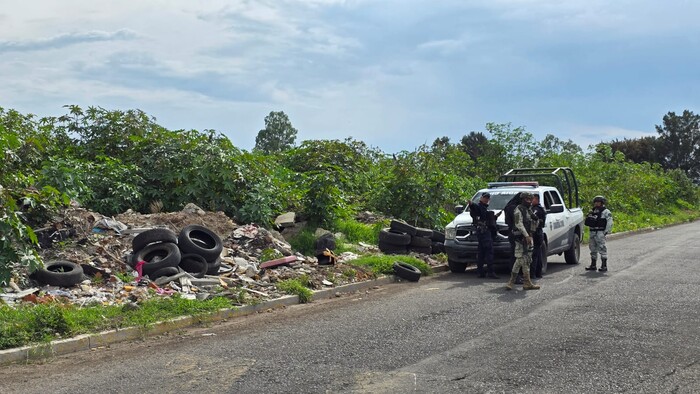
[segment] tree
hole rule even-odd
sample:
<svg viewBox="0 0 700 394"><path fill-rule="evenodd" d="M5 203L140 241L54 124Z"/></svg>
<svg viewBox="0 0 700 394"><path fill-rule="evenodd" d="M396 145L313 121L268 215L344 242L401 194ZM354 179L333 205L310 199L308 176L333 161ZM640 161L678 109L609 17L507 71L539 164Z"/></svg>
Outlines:
<svg viewBox="0 0 700 394"><path fill-rule="evenodd" d="M637 163L641 163L645 162L662 164L664 160L663 154L663 142L661 139L654 136L649 136L633 139L615 140L609 144L614 152L621 151L628 160Z"/></svg>
<svg viewBox="0 0 700 394"><path fill-rule="evenodd" d="M273 111L265 118L265 129L260 130L256 138L256 143L254 150L268 154L282 152L287 150L294 146L298 131L292 125L287 115L281 111L277 112Z"/></svg>
<svg viewBox="0 0 700 394"><path fill-rule="evenodd" d="M668 169L681 169L692 179L696 181L700 181L700 116L688 110L684 110L683 114L679 116L672 112L667 113L663 118L663 126L656 125L656 130L663 141L663 149L664 157L663 166Z"/></svg>

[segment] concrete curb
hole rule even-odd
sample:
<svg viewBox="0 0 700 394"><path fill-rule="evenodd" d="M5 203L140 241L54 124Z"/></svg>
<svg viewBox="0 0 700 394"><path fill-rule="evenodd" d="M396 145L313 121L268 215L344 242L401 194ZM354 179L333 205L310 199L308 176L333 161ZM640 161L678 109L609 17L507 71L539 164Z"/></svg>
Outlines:
<svg viewBox="0 0 700 394"><path fill-rule="evenodd" d="M67 339L9 349L0 350L0 365L41 360L71 353L105 347L117 343L132 340L143 339L195 326L204 323L210 323L253 314L262 311L299 304L299 298L295 295L291 295L253 305L221 310L212 314L199 316L184 316L161 322L155 323L147 327L130 327L122 329L105 331L93 334L86 334ZM402 280L393 276L384 276L373 280L358 282L313 292L312 300L335 298L337 293L350 293L397 282ZM432 267L434 273L442 272L448 270L446 265Z"/></svg>

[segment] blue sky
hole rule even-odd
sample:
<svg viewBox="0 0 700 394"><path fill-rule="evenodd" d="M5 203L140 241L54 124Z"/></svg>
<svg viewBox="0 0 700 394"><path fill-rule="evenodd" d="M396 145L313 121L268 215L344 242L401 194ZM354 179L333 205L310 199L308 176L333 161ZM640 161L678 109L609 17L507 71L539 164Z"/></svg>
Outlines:
<svg viewBox="0 0 700 394"><path fill-rule="evenodd" d="M654 128L668 111L700 111L700 2L688 0L647 1L608 0L368 1L315 0L235 1L38 1L19 2L0 0L0 107L43 116L64 115L63 105L98 106L110 109L141 109L169 129L212 129L227 135L237 147L250 151L269 111L285 111L299 132L297 140L357 138L388 153L409 150L446 135L455 143L471 131L484 131L487 121L523 126L539 140L549 133L586 147L600 141L656 135Z"/></svg>

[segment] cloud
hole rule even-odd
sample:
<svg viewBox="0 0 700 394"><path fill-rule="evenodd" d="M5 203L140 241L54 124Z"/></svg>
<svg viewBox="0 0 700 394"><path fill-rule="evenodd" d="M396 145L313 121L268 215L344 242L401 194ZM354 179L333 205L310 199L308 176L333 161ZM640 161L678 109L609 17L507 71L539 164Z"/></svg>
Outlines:
<svg viewBox="0 0 700 394"><path fill-rule="evenodd" d="M53 37L32 40L18 41L0 41L0 52L19 51L34 51L48 49L56 49L83 43L122 40L129 40L139 37L134 31L127 29L121 29L113 32L97 31L93 31L78 33L70 33L57 35Z"/></svg>

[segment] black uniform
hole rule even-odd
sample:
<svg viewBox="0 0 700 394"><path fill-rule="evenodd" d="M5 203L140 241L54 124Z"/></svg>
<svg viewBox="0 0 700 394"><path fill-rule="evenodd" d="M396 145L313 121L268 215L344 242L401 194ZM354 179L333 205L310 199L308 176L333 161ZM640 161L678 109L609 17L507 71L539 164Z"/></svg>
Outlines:
<svg viewBox="0 0 700 394"><path fill-rule="evenodd" d="M538 278L542 277L543 252L547 252L542 250L544 239L543 234L543 230L547 213L540 203L537 205L532 207L534 214L540 220L537 229L533 235L533 252L532 261L530 269L532 275Z"/></svg>
<svg viewBox="0 0 700 394"><path fill-rule="evenodd" d="M477 272L480 277L486 276L483 270L484 262L487 266L489 277L496 277L493 264L494 253L493 252L493 240L495 229L490 227L488 205L481 202L477 204L471 203L469 207L472 219L477 232L478 243Z"/></svg>

